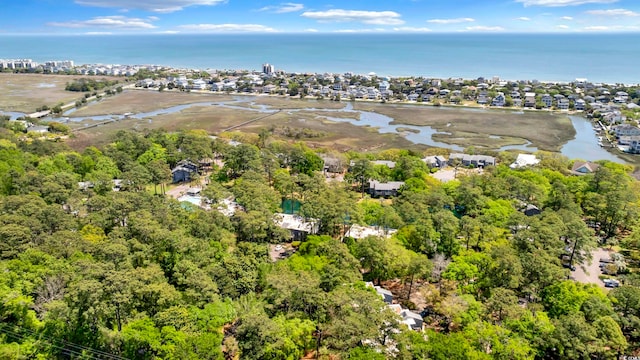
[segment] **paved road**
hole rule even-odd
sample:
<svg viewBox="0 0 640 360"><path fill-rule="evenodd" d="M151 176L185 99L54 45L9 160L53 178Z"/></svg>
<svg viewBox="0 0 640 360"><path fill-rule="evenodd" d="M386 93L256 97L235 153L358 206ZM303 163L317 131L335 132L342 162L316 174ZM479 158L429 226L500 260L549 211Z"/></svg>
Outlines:
<svg viewBox="0 0 640 360"><path fill-rule="evenodd" d="M575 271L572 272L572 277L577 281L584 283L590 283L597 284L600 288L606 289L602 280L597 277L601 275L601 271L599 267L599 260L602 258L610 258L610 251L605 249L600 248L593 251L591 264L584 264L584 271L581 267L577 267Z"/></svg>

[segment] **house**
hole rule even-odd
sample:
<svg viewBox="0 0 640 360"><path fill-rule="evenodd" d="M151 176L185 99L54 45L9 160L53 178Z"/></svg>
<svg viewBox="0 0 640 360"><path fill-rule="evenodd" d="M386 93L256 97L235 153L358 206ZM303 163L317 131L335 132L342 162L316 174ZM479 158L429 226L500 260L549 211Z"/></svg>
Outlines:
<svg viewBox="0 0 640 360"><path fill-rule="evenodd" d="M576 101L575 99L575 104L574 106L576 111L584 111L586 108L586 101L582 99L577 99Z"/></svg>
<svg viewBox="0 0 640 360"><path fill-rule="evenodd" d="M44 134L49 132L48 127L49 126L44 126L34 125L36 126L31 126L27 128L27 133L38 134Z"/></svg>
<svg viewBox="0 0 640 360"><path fill-rule="evenodd" d="M193 174L198 173L198 166L194 163L188 160L183 160L178 162L175 167L171 170L172 178L172 182L175 183L182 182L186 182L191 180Z"/></svg>
<svg viewBox="0 0 640 360"><path fill-rule="evenodd" d="M407 325L410 329L414 330L419 331L423 330L423 318L421 315L411 311L407 309L403 309L400 314L403 320L402 322Z"/></svg>
<svg viewBox="0 0 640 360"><path fill-rule="evenodd" d="M535 93L531 92L527 92L526 94L525 92L525 98L524 107L530 108L534 108L536 104L536 102Z"/></svg>
<svg viewBox="0 0 640 360"><path fill-rule="evenodd" d="M639 141L640 140L640 136L636 135L634 136L620 136L618 139L618 145L631 145L635 142Z"/></svg>
<svg viewBox="0 0 640 360"><path fill-rule="evenodd" d="M382 298L385 303L390 304L393 302L393 295L390 291L379 286L376 286L374 287L376 291Z"/></svg>
<svg viewBox="0 0 640 360"><path fill-rule="evenodd" d="M499 92L493 99L491 105L492 106L496 106L501 107L505 106L506 102L506 98L504 94L505 93Z"/></svg>
<svg viewBox="0 0 640 360"><path fill-rule="evenodd" d="M201 79L197 79L193 81L190 87L194 90L206 90L208 85L207 82Z"/></svg>
<svg viewBox="0 0 640 360"><path fill-rule="evenodd" d="M390 90L390 85L388 81L381 81L379 85L379 91L382 93L384 93Z"/></svg>
<svg viewBox="0 0 640 360"><path fill-rule="evenodd" d="M277 213L274 218L276 225L291 232L291 236L294 241L304 241L309 234L314 235L318 233L319 229L319 223L314 220L308 220L298 215L293 214Z"/></svg>
<svg viewBox="0 0 640 360"><path fill-rule="evenodd" d="M486 92L483 92L479 94L477 99L477 103L481 105L486 105L489 101L489 99Z"/></svg>
<svg viewBox="0 0 640 360"><path fill-rule="evenodd" d="M372 282L366 282L365 285L369 288L373 288L376 292L377 294L381 296L384 302L393 309L395 308L393 307L398 307L401 305L393 304L392 306L393 300L393 295L390 291L379 286L374 285ZM396 311L397 314L401 313L398 311Z"/></svg>
<svg viewBox="0 0 640 360"><path fill-rule="evenodd" d="M466 166L479 167L483 168L486 166L495 166L496 162L495 158L491 156L481 155L471 155L459 153L452 153L449 157L448 165L455 166L459 165Z"/></svg>
<svg viewBox="0 0 640 360"><path fill-rule="evenodd" d="M541 100L545 108L550 108L552 107L553 99L550 94L543 94L541 98Z"/></svg>
<svg viewBox="0 0 640 360"><path fill-rule="evenodd" d="M323 171L326 175L326 173L341 174L344 170L342 162L338 158L326 155L320 157L324 160Z"/></svg>
<svg viewBox="0 0 640 360"><path fill-rule="evenodd" d="M399 190L403 187L405 183L400 181L382 183L378 181L374 180L370 180L368 184L368 193L373 197L385 197L394 196L398 195Z"/></svg>
<svg viewBox="0 0 640 360"><path fill-rule="evenodd" d="M616 138L619 138L623 136L639 136L640 134L640 129L639 127L628 124L620 124L622 125L617 125L612 127L612 129L615 133Z"/></svg>
<svg viewBox="0 0 640 360"><path fill-rule="evenodd" d="M438 156L428 156L423 159L422 160L426 163L429 168L442 168L446 166L447 164L447 159L446 159L442 156L436 155Z"/></svg>
<svg viewBox="0 0 640 360"><path fill-rule="evenodd" d="M577 175L584 175L593 173L601 166L598 164L590 162L576 161L573 165L571 171L572 174Z"/></svg>
<svg viewBox="0 0 640 360"><path fill-rule="evenodd" d="M398 231L395 229L382 228L371 226L365 226L354 224L349 227L344 236L349 237L356 239L362 239L371 236L388 238Z"/></svg>
<svg viewBox="0 0 640 360"><path fill-rule="evenodd" d="M541 214L541 210L536 206L531 204L528 204L523 210L524 215L528 216L532 216Z"/></svg>
<svg viewBox="0 0 640 360"><path fill-rule="evenodd" d="M217 83L213 83L211 87L211 91L217 92L222 91L224 87L224 83L222 82L215 82Z"/></svg>
<svg viewBox="0 0 640 360"><path fill-rule="evenodd" d="M382 165L386 166L391 169L394 169L396 165L397 164L393 161L381 160L375 160L370 163L373 165Z"/></svg>
<svg viewBox="0 0 640 360"><path fill-rule="evenodd" d="M569 110L570 105L570 101L568 99L564 98L560 99L559 99L557 103L557 108L560 110Z"/></svg>
<svg viewBox="0 0 640 360"><path fill-rule="evenodd" d="M263 87L263 93L268 94L273 93L276 89L278 87L274 86L276 85L270 84Z"/></svg>
<svg viewBox="0 0 640 360"><path fill-rule="evenodd" d="M640 153L640 136L637 136L633 137L628 137L630 138L628 142L629 148L628 152L629 151L631 153Z"/></svg>
<svg viewBox="0 0 640 360"><path fill-rule="evenodd" d="M529 154L519 154L516 160L509 167L513 169L531 166L538 164L540 161L535 155Z"/></svg>

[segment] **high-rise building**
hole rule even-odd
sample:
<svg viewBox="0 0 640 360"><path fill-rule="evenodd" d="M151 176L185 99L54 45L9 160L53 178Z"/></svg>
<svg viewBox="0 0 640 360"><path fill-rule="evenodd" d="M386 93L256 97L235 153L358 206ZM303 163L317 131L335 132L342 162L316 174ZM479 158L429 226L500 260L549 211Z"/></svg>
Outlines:
<svg viewBox="0 0 640 360"><path fill-rule="evenodd" d="M266 63L264 64L263 65L262 70L264 74L271 74L275 72L275 68L273 65Z"/></svg>

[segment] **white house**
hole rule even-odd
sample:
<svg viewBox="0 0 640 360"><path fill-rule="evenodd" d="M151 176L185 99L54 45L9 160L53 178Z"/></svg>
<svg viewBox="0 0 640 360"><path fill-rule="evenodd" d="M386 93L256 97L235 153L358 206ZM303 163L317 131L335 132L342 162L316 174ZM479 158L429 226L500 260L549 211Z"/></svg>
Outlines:
<svg viewBox="0 0 640 360"><path fill-rule="evenodd" d="M612 127L612 129L615 133L616 137L619 138L623 136L640 136L640 129L639 127L628 124L620 124L622 125L617 125Z"/></svg>
<svg viewBox="0 0 640 360"><path fill-rule="evenodd" d="M519 154L515 162L510 165L510 168L514 169L519 168L530 166L532 166L537 164L541 161L534 155L530 154Z"/></svg>

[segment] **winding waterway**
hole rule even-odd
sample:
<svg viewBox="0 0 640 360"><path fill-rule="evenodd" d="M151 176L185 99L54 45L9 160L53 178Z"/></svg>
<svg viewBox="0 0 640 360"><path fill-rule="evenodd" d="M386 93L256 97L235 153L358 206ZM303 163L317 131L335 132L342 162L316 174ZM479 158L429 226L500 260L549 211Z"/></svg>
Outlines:
<svg viewBox="0 0 640 360"><path fill-rule="evenodd" d="M429 126L422 126L398 124L392 124L393 118L373 112L354 110L351 103L347 103L343 109L319 109L313 108L287 109L287 112L292 113L303 111L307 112L316 110L324 112L347 113L358 113L357 118L325 116L318 115L318 117L335 122L349 123L355 126L372 127L382 134L398 134L404 137L412 143L451 149L455 151L460 151L464 149L457 145L434 141L432 135L437 134L448 134L444 132L440 132ZM252 102L253 98L238 97L232 101L214 102L201 102L174 106L148 112L129 114L113 114L90 116L73 116L76 109L71 109L65 112L62 118L48 118L43 120L51 120L71 122L78 122L88 120L100 121L132 119L150 119L160 115L177 113L192 107L218 107L269 114L280 110L264 105L259 105ZM624 164L623 160L599 146L596 134L588 120L579 116L569 116L576 133L575 137L564 145L561 149L561 153L571 159L598 160L608 160ZM538 149L528 142L524 144L503 146L497 151L518 150L529 152L534 152ZM11 119L15 119L26 114L15 112L4 112L0 111L0 115L9 115ZM234 105L234 103L248 103L251 107ZM480 109L467 109L471 111L491 111ZM519 113L514 113L515 117Z"/></svg>

